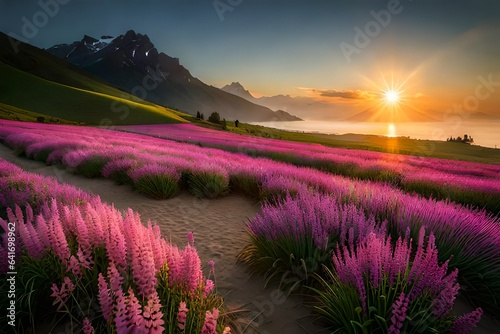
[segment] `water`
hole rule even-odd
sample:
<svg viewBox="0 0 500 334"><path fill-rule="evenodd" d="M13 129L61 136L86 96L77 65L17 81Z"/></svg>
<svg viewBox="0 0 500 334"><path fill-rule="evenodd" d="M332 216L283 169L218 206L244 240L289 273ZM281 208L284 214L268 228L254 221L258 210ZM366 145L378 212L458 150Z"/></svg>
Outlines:
<svg viewBox="0 0 500 334"><path fill-rule="evenodd" d="M251 124L286 130L323 133L328 134L344 134L348 133L381 135L394 137L395 136L403 136L418 139L440 140L444 141L451 136L455 137L467 135L472 136L475 145L500 149L500 121L472 120L456 120L452 122L423 122L407 123L357 122L333 121L321 121L305 120L307 121L287 122L255 122Z"/></svg>

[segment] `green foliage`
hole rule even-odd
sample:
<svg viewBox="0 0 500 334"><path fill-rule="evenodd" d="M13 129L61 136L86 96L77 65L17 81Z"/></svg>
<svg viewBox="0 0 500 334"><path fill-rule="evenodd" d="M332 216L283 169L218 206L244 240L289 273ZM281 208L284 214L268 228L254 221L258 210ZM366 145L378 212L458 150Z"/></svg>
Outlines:
<svg viewBox="0 0 500 334"><path fill-rule="evenodd" d="M280 288L288 290L290 293L304 286L312 283L312 275L321 271L323 265L328 265L332 264L330 251L333 247L334 243L330 241L330 246L324 250L317 248L314 244L312 236L304 235L300 241L298 241L291 237L287 238L281 237L275 240L270 240L261 236L255 236L250 233L251 242L237 256L238 261L245 263L257 274L264 274L266 278L266 284L279 283Z"/></svg>
<svg viewBox="0 0 500 334"><path fill-rule="evenodd" d="M212 123L219 124L221 120L220 121L220 116L218 112L212 112L208 119L208 121Z"/></svg>
<svg viewBox="0 0 500 334"><path fill-rule="evenodd" d="M176 195L179 190L179 184L178 180L169 175L159 174L152 174L148 175L145 175L137 179L133 184L133 188L137 191L144 194L149 197L160 200L161 199L166 199L171 198Z"/></svg>
<svg viewBox="0 0 500 334"><path fill-rule="evenodd" d="M55 315L55 309L48 307L41 307L38 305L51 305L52 301L50 294L50 286L61 274L62 263L59 258L52 253L49 253L40 260L35 260L24 254L19 261L24 265L17 267L16 284L16 322L19 326L19 333L26 331L34 326L36 322L42 319L52 319ZM5 297L7 294L7 284L6 277L0 276L2 287L1 291ZM8 298L2 298L0 304L3 309L7 309ZM6 324L2 323L1 328L7 329Z"/></svg>
<svg viewBox="0 0 500 334"><path fill-rule="evenodd" d="M90 178L98 177L102 176L102 170L105 165L111 160L111 158L103 156L96 155L82 162L76 167L75 172L80 175Z"/></svg>
<svg viewBox="0 0 500 334"><path fill-rule="evenodd" d="M128 184L133 185L133 182L131 178L128 173L128 170L117 170L108 176L108 177L114 181L116 185L123 185Z"/></svg>
<svg viewBox="0 0 500 334"><path fill-rule="evenodd" d="M236 191L241 191L245 195L250 198L255 200L259 200L261 190L257 178L248 174L242 173L237 174L231 174L230 179L230 185L232 189Z"/></svg>
<svg viewBox="0 0 500 334"><path fill-rule="evenodd" d="M202 171L194 171L189 175L188 185L188 189L195 197L200 198L209 198L211 199L227 195L229 192L229 181L228 176L214 172Z"/></svg>
<svg viewBox="0 0 500 334"><path fill-rule="evenodd" d="M32 157L34 160L39 161L46 162L48 157L53 151L53 149L44 149L46 150L41 150L34 153Z"/></svg>
<svg viewBox="0 0 500 334"><path fill-rule="evenodd" d="M325 266L324 271L324 277L317 275L316 277L320 285L320 289L310 288L316 295L316 302L314 309L319 315L321 320L328 324L335 333L351 333L355 334L386 333L391 325L391 319L393 315L393 305L403 292L408 296L412 290L412 285L407 284L408 272L399 276L392 285L386 275L377 287L373 285L368 277L364 276L364 284L366 289L367 311L363 311L358 290L352 285L347 285L341 282L333 271ZM454 319L450 315L439 318L434 316L432 298L429 294L423 293L418 297L410 300L401 332L406 333L444 333L449 331Z"/></svg>

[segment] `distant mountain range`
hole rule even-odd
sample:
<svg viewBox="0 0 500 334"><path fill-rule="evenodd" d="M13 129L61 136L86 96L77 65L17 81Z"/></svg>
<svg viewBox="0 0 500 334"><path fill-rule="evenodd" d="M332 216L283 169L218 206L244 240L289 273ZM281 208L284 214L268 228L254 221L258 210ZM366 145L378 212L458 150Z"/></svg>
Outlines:
<svg viewBox="0 0 500 334"><path fill-rule="evenodd" d="M330 120L339 120L344 118L350 112L347 111L345 106L319 101L309 97L301 96L293 97L289 95L282 95L255 97L238 82L233 82L225 86L220 89L243 98L253 103L265 106L273 110L282 110L302 118Z"/></svg>
<svg viewBox="0 0 500 334"><path fill-rule="evenodd" d="M88 36L84 36L82 40L67 44L54 45L46 51L71 63L93 74L114 86L145 100L161 105L187 112L194 115L199 111L207 117L216 110L221 117L230 120L238 119L245 122L258 121L292 121L301 119L283 111L274 111L267 107L259 105L245 99L204 83L200 80L192 76L186 68L180 64L179 59L171 57L157 50L147 35L143 35L130 30L126 34L113 38L109 36L103 36L99 39Z"/></svg>

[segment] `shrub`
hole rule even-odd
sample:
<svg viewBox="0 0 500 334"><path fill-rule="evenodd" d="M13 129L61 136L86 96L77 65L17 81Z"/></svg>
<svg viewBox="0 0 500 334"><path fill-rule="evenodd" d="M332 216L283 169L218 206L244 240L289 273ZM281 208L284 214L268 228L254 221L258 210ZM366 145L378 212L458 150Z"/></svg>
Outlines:
<svg viewBox="0 0 500 334"><path fill-rule="evenodd" d="M208 119L208 121L212 123L219 124L220 122L220 116L218 112L212 112Z"/></svg>
<svg viewBox="0 0 500 334"><path fill-rule="evenodd" d="M172 167L167 167L156 164L149 164L130 171L129 175L132 180L134 189L154 199L167 199L173 197L178 192L179 188L180 174Z"/></svg>
<svg viewBox="0 0 500 334"><path fill-rule="evenodd" d="M305 193L299 193L294 199L290 194L276 205L264 204L261 211L246 225L252 242L238 255L238 259L249 264L256 273L265 273L269 282L281 276L281 284L291 290L310 281L311 274L319 272L324 264L331 264L330 252L338 245L351 245L362 240L372 232L385 233L384 226L378 228L373 217L366 218L365 214L353 205L343 205L335 203L326 195Z"/></svg>
<svg viewBox="0 0 500 334"><path fill-rule="evenodd" d="M102 171L102 175L107 178L114 180L116 184L122 185L123 184L132 184L132 178L127 173L138 166L138 161L131 159L124 158L110 161L103 167Z"/></svg>
<svg viewBox="0 0 500 334"><path fill-rule="evenodd" d="M453 318L451 312L459 287L457 280L458 269L448 273L448 262L438 264L438 252L434 243L434 237L432 232L425 243L425 230L421 229L416 254L412 257L412 243L399 237L393 248L390 239L372 234L363 242L356 247L352 246L339 247L333 255L333 270L326 269L327 278L318 278L322 289L312 289L317 295L317 304L314 308L321 318L338 331L346 333L440 333L447 332L452 328L454 321L464 321ZM482 312L479 308L476 312Z"/></svg>
<svg viewBox="0 0 500 334"><path fill-rule="evenodd" d="M228 172L216 165L207 165L205 166L199 166L194 170L191 171L188 182L188 189L195 197L202 198L208 198L212 199L229 194L229 177Z"/></svg>
<svg viewBox="0 0 500 334"><path fill-rule="evenodd" d="M62 163L68 167L76 173L85 177L90 178L102 176L102 170L107 163L111 160L111 157L107 156L100 152L96 150L88 150L79 149L71 151L63 156Z"/></svg>

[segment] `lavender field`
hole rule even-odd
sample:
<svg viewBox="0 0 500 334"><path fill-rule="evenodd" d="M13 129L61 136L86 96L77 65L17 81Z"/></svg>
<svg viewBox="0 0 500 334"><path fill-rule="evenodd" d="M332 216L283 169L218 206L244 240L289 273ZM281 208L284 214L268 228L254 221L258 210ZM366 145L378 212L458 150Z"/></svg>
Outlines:
<svg viewBox="0 0 500 334"><path fill-rule="evenodd" d="M153 200L171 199L185 190L198 199L221 200L230 193L243 194L260 205L259 213L247 221L248 244L241 246L237 260L256 275L264 276L268 285L277 286L288 294L306 294L314 318L326 329L338 329L345 333L402 332L468 333L481 323L482 314L494 319L500 312L500 166L354 150L244 136L201 128L188 124L122 127L117 131L96 128L7 121L0 120L0 142L15 154L89 178L107 178ZM136 211L121 212L93 195L52 179L29 173L6 161L0 159L0 213L2 232L0 275L6 275L11 257L22 283L18 287L23 298L19 316L26 320L28 329L47 314L56 314L86 332L238 333L232 314L217 291L213 267L204 274L191 234L185 246L174 245L153 224L142 221ZM457 295L467 299L474 311L459 315L453 310ZM81 308L83 300L95 300L98 311ZM8 225L13 222L17 225L13 238ZM9 248L13 241L17 252L10 257ZM40 303L53 306L42 311L37 307Z"/></svg>

